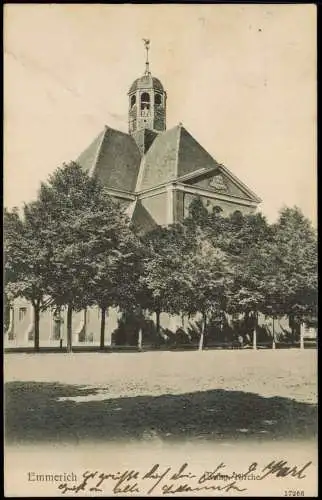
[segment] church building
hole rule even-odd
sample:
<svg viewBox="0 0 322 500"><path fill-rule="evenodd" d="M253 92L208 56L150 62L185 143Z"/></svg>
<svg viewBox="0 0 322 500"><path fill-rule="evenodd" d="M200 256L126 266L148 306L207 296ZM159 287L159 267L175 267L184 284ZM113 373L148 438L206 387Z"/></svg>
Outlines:
<svg viewBox="0 0 322 500"><path fill-rule="evenodd" d="M97 176L102 182L111 196L120 203L138 230L146 232L160 225L164 226L180 221L187 216L190 204L196 197L201 199L208 210L219 207L224 215L239 211L245 214L254 212L261 200L223 164L217 162L188 131L182 123L168 129L166 125L167 113L167 94L160 80L151 74L148 56L149 52L149 41L145 41L146 55L145 72L130 85L128 93L128 133L106 126L75 161L90 175ZM5 346L32 346L34 337L33 324L33 311L31 306L25 299L17 299L11 311L10 325L5 337ZM94 308L73 314L73 344L78 345L86 343L99 344L100 311ZM50 309L41 314L40 325L40 347L60 345L66 345L66 311L62 311L58 319ZM106 344L111 345L113 331L118 327L119 315L114 311L109 311L106 323ZM169 318L164 317L164 322L169 325Z"/></svg>
<svg viewBox="0 0 322 500"><path fill-rule="evenodd" d="M159 79L151 75L148 57L149 41L145 41L147 57L144 74L135 80L131 85L128 92L128 134L106 126L76 161L91 175L97 176L105 186L109 194L121 203L134 224L143 231L147 231L159 225L166 225L180 221L188 214L189 205L195 197L200 197L209 211L219 206L224 216L238 210L245 214L254 212L261 200L226 167L215 160L199 143L181 123L170 129L166 128L167 108L167 93Z"/></svg>

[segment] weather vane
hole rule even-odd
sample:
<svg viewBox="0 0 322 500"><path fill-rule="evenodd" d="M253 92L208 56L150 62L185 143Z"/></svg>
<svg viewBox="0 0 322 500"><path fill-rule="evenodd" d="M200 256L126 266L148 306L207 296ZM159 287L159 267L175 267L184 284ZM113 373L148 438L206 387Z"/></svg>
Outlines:
<svg viewBox="0 0 322 500"><path fill-rule="evenodd" d="M150 46L150 40L148 39L143 38L144 43L146 51L146 60L145 67L146 65L145 74L148 75L150 74L149 68L149 64L148 53Z"/></svg>

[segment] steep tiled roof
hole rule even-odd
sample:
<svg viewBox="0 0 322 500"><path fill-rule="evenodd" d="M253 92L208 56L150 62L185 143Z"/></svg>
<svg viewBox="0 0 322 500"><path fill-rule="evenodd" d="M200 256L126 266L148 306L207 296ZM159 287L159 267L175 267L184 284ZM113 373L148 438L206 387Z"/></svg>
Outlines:
<svg viewBox="0 0 322 500"><path fill-rule="evenodd" d="M138 173L141 159L141 155L134 138L128 134L106 127L95 139L92 143L79 157L76 161L80 164L83 169L93 175L98 176L105 186L108 187L133 192L135 188Z"/></svg>
<svg viewBox="0 0 322 500"><path fill-rule="evenodd" d="M261 200L232 174L227 168L220 164L200 145L181 124L166 131L157 133L149 129L140 130L131 135L106 127L94 140L90 146L80 155L77 161L84 169L92 175L97 175L106 187L132 193L139 192L170 182L176 181L195 185L205 189L217 190L211 184L211 177L219 175L224 176L227 187L227 194L260 202Z"/></svg>
<svg viewBox="0 0 322 500"><path fill-rule="evenodd" d="M137 190L141 190L175 179L176 173L178 142L180 131L179 127L175 127L162 133L157 136L147 152L144 159L144 163L140 185L137 186Z"/></svg>
<svg viewBox="0 0 322 500"><path fill-rule="evenodd" d="M210 155L191 135L181 124L173 128L158 135L145 156L143 169L141 177L140 185L137 185L137 190L144 190L162 183L174 180L185 175L201 169L209 170L219 165Z"/></svg>
<svg viewBox="0 0 322 500"><path fill-rule="evenodd" d="M219 167L218 163L193 137L182 125L178 150L178 162L177 177L180 177L184 175L189 174L203 168L213 169L215 167Z"/></svg>
<svg viewBox="0 0 322 500"><path fill-rule="evenodd" d="M106 131L105 127L104 129L93 141L81 154L77 159L77 163L81 166L83 170L89 173L95 164L98 153L103 139Z"/></svg>

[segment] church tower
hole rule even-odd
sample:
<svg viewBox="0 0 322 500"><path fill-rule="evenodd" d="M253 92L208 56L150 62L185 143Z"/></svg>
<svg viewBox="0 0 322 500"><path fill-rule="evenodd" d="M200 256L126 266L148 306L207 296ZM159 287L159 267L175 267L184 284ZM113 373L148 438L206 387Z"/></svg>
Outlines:
<svg viewBox="0 0 322 500"><path fill-rule="evenodd" d="M146 54L145 73L133 82L128 93L129 99L129 133L134 136L138 132L147 129L156 132L163 132L166 128L166 93L160 80L152 76L149 67L149 60L148 56L150 45L149 40L144 39Z"/></svg>

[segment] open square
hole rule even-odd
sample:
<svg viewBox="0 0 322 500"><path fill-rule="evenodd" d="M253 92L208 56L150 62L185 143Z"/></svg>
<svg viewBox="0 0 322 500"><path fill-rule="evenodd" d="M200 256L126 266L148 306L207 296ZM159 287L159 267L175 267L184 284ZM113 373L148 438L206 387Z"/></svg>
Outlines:
<svg viewBox="0 0 322 500"><path fill-rule="evenodd" d="M79 444L88 442L148 440L176 441L207 440L223 441L240 440L310 440L316 436L317 411L316 350L294 350L260 351L148 352L144 353L28 354L9 354L5 359L6 409L6 439L8 444L60 442Z"/></svg>

